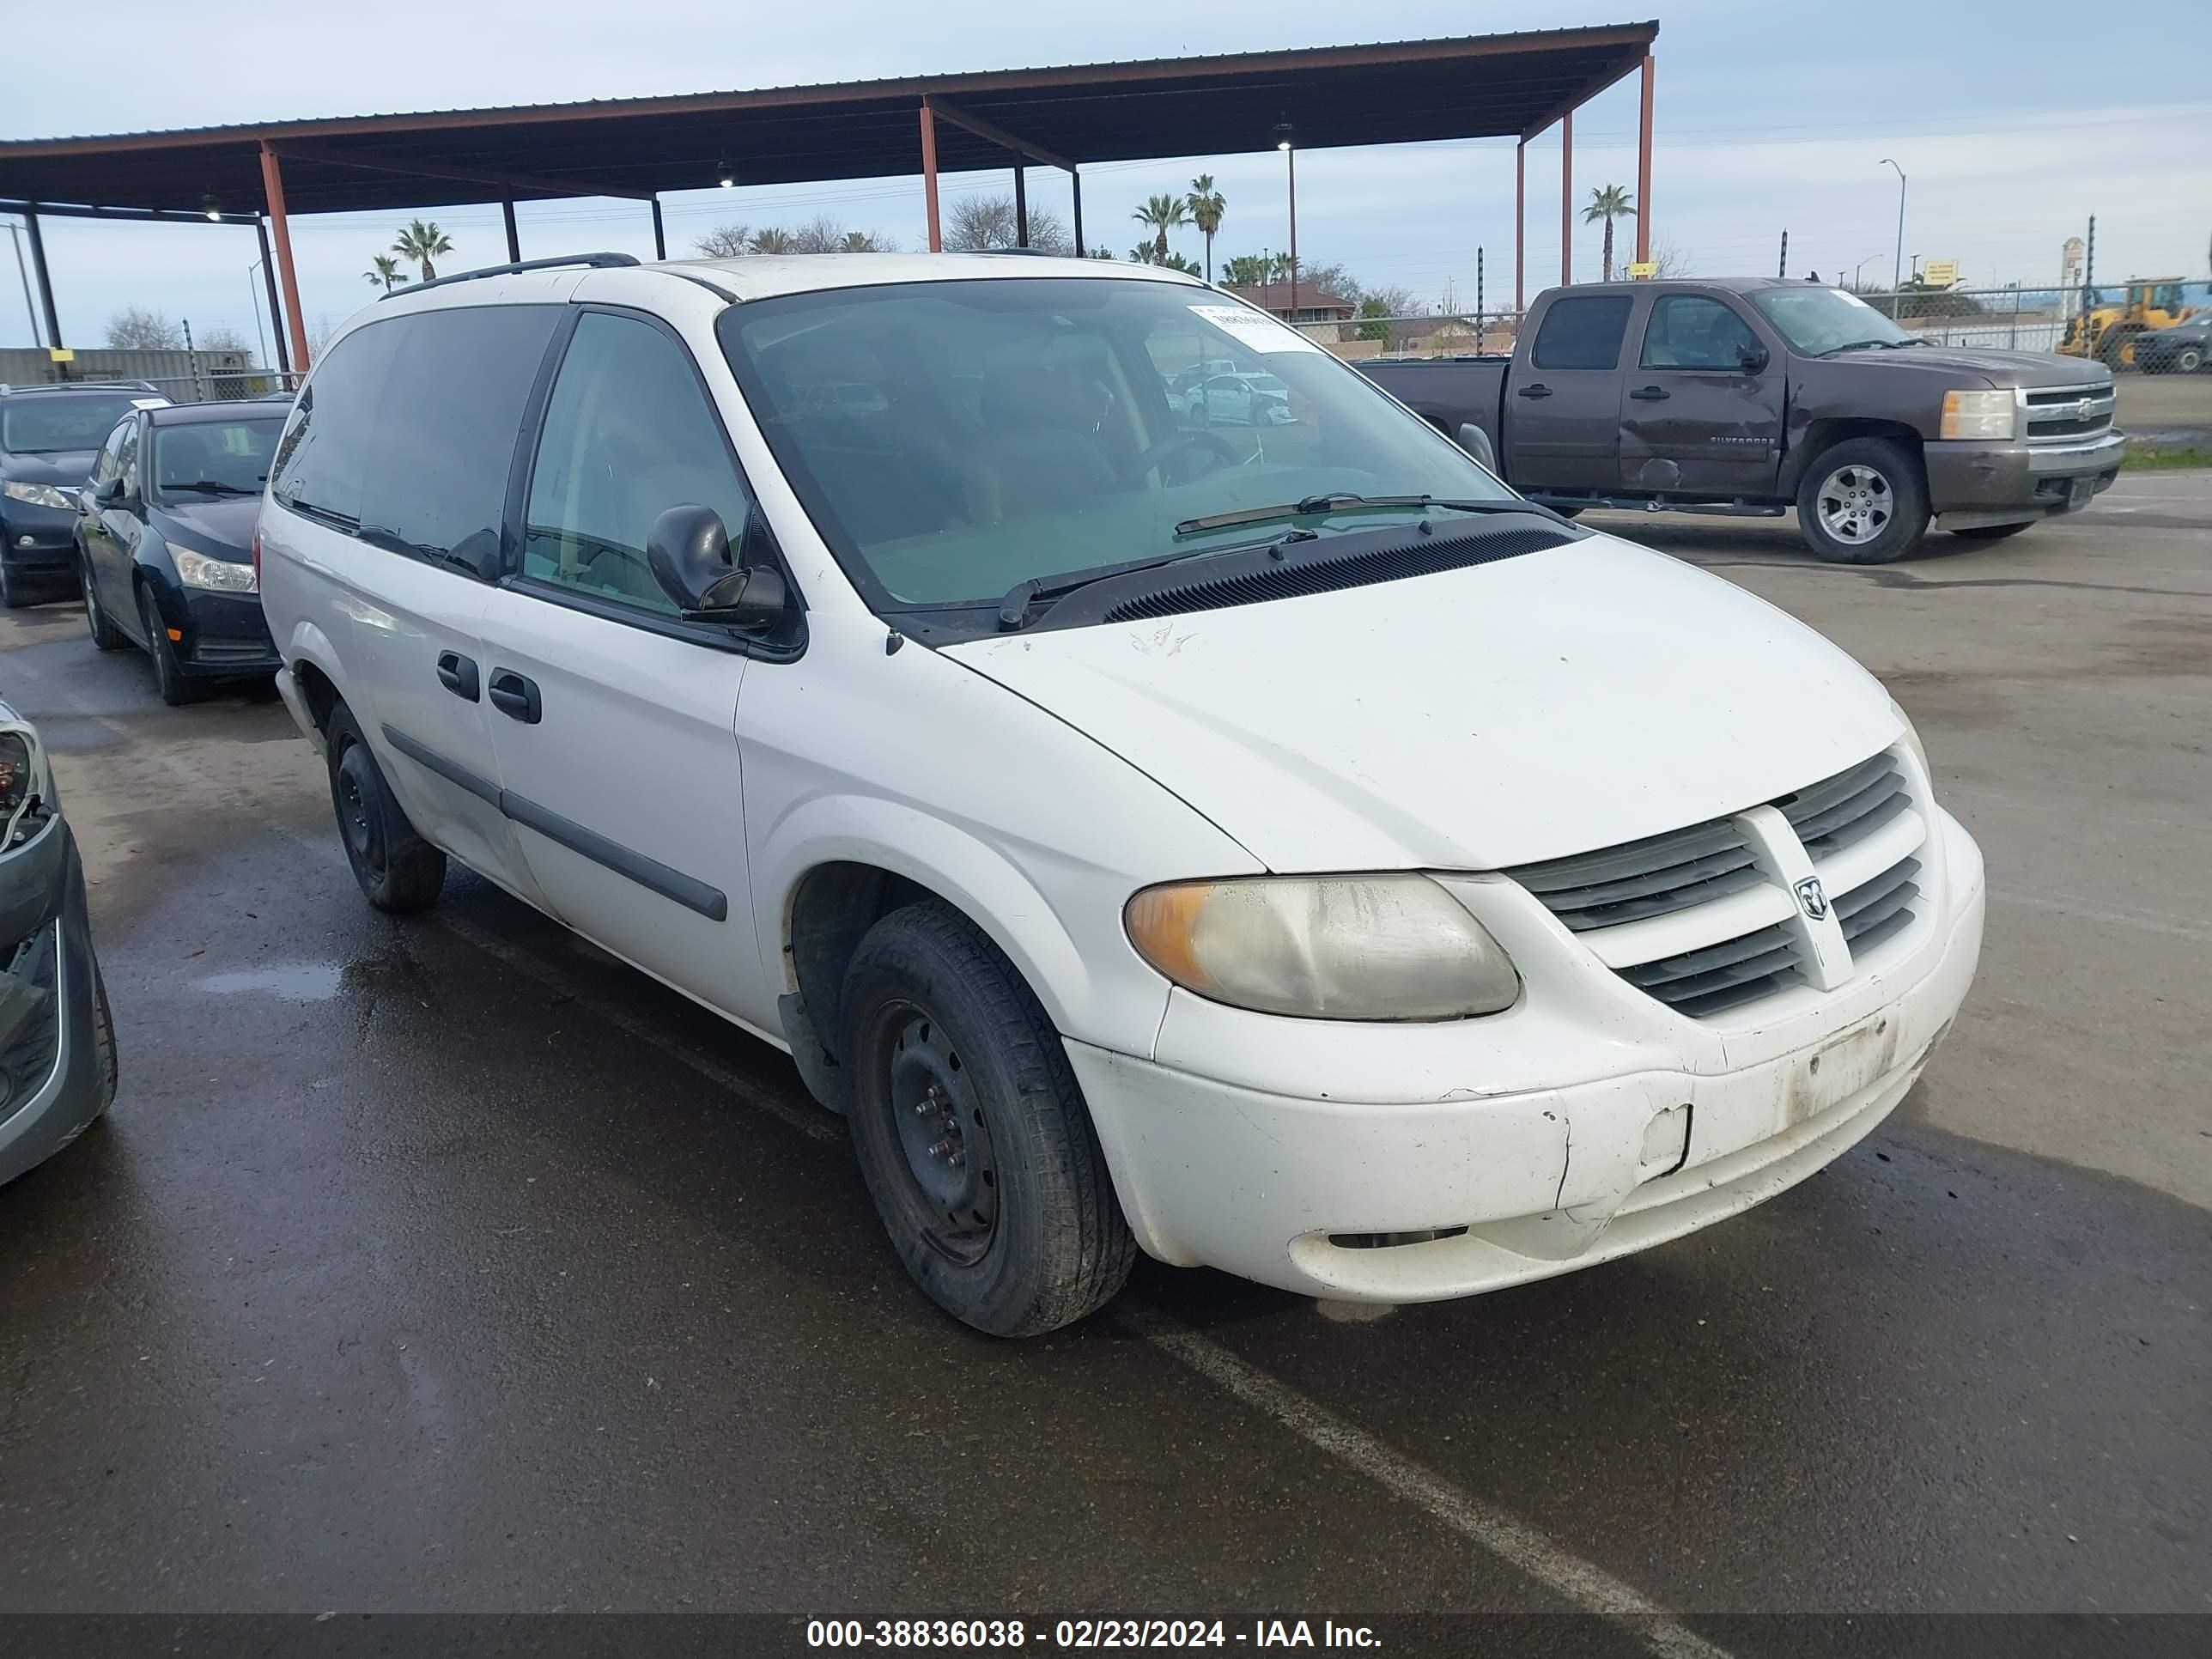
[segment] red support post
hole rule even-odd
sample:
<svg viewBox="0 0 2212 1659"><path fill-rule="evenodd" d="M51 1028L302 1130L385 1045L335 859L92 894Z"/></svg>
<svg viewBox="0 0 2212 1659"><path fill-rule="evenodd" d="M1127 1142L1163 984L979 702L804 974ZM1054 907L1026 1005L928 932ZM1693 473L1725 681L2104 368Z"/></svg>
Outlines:
<svg viewBox="0 0 2212 1659"><path fill-rule="evenodd" d="M927 221L929 252L943 252L939 201L937 154L933 111L925 102L920 108L920 120Z"/></svg>
<svg viewBox="0 0 2212 1659"><path fill-rule="evenodd" d="M268 217L274 239L276 260L295 362L302 373L310 366L310 352L305 331L283 191L280 163L276 151L267 141L260 143L260 161Z"/></svg>
<svg viewBox="0 0 2212 1659"><path fill-rule="evenodd" d="M1647 264L1650 258L1651 210L1650 204L1655 68L1655 58L1647 52L1642 62L1637 210L1637 261Z"/></svg>
<svg viewBox="0 0 2212 1659"><path fill-rule="evenodd" d="M1572 216L1572 155L1573 112L1571 108L1561 118L1562 142L1561 208L1562 252L1560 286L1571 285Z"/></svg>

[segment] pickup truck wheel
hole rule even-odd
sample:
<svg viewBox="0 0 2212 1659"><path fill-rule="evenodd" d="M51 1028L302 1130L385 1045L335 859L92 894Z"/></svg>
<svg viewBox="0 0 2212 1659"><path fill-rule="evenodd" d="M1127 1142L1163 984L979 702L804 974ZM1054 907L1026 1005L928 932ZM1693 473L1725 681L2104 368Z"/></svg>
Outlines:
<svg viewBox="0 0 2212 1659"><path fill-rule="evenodd" d="M1920 545L1930 521L1927 493L1917 457L1899 442L1883 439L1848 439L1815 457L1800 484L1796 501L1801 535L1816 556L1831 562L1864 564L1887 563L1907 556Z"/></svg>
<svg viewBox="0 0 2212 1659"><path fill-rule="evenodd" d="M848 969L840 1004L846 1048L855 1071L849 1124L861 1172L899 1258L918 1285L951 1316L988 1334L1016 1338L1048 1332L1090 1314L1119 1292L1136 1253L1060 1035L1011 963L974 922L939 901L902 908L878 921L862 940Z"/></svg>
<svg viewBox="0 0 2212 1659"><path fill-rule="evenodd" d="M333 805L348 860L363 894L374 907L397 915L428 908L439 897L447 869L444 853L422 838L392 794L349 708L341 702L332 712L326 728L325 744Z"/></svg>

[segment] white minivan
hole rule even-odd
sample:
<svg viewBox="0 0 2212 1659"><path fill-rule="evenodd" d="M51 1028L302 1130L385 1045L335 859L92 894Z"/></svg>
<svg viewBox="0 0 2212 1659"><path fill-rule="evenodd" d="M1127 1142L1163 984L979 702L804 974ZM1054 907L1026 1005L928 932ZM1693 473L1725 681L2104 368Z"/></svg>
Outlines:
<svg viewBox="0 0 2212 1659"><path fill-rule="evenodd" d="M1936 803L1911 726L1873 678L1803 626L1723 580L1534 507L1348 367L1265 314L1171 270L1038 258L858 255L659 264L599 254L438 280L377 301L332 339L302 392L278 449L256 550L286 702L326 757L343 845L368 899L397 912L431 904L452 858L781 1049L848 1130L892 1244L921 1287L960 1321L1006 1336L1053 1329L1111 1298L1139 1250L1322 1297L1396 1303L1462 1296L1612 1259L1723 1218L1816 1171L1880 1124L1912 1084L1966 994L1980 946L1984 881L1977 847ZM1174 386L1219 363L1284 385L1285 420L1200 425Z"/></svg>

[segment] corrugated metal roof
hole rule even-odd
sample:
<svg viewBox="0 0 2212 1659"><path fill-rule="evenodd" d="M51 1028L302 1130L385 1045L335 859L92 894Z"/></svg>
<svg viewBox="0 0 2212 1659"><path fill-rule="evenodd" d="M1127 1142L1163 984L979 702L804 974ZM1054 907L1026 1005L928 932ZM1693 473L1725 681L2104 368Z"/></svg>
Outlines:
<svg viewBox="0 0 2212 1659"><path fill-rule="evenodd" d="M0 143L0 198L132 208L250 210L260 204L259 154L264 142L280 150L289 209L306 212L437 205L454 202L704 187L724 161L748 184L912 174L920 168L917 108L924 96L946 100L1059 156L1085 163L1187 154L1233 154L1271 149L1275 123L1291 121L1303 149L1517 134L1535 129L1636 68L1658 32L1653 21L1490 35L573 102L340 117ZM1007 152L969 131L939 122L939 162L945 171L1006 166ZM538 182L508 189L507 175Z"/></svg>

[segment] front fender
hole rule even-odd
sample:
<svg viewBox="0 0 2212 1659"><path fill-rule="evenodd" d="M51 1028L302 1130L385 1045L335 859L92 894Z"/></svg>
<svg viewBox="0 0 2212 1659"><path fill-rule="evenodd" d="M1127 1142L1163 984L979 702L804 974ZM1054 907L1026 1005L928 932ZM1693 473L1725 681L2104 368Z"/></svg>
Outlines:
<svg viewBox="0 0 2212 1659"><path fill-rule="evenodd" d="M819 796L802 803L776 825L756 852L755 890L774 898L761 916L777 931L762 945L778 952L784 990L795 988L788 949L793 900L805 877L824 864L848 862L882 868L931 890L975 921L1014 964L1060 1031L1131 1053L1149 1054L1165 1009L1169 985L1139 961L1118 929L1121 895L1109 872L1065 866L1059 884L1083 893L1073 925L1006 854L968 830L890 799L846 793ZM1099 925L1100 914L1111 920L1111 929Z"/></svg>

